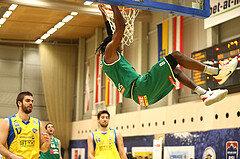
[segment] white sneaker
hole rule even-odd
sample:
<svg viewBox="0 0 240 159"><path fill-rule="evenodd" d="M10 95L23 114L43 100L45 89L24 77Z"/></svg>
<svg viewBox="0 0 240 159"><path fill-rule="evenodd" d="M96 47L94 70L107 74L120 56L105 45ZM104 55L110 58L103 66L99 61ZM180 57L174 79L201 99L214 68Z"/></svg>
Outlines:
<svg viewBox="0 0 240 159"><path fill-rule="evenodd" d="M205 105L208 106L212 104L220 101L225 98L228 93L228 90L226 89L221 89L223 90L220 89L211 91L210 88L205 94L201 95L200 96Z"/></svg>
<svg viewBox="0 0 240 159"><path fill-rule="evenodd" d="M237 57L234 58L227 64L221 67L223 68L220 70L218 75L217 76L213 76L220 85L222 85L229 77L234 71L236 69L238 62Z"/></svg>

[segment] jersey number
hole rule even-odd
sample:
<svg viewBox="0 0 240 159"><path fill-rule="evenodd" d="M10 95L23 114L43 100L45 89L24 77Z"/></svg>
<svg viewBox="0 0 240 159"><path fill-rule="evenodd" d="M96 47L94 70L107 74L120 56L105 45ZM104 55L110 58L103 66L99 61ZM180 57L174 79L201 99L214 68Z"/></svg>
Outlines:
<svg viewBox="0 0 240 159"><path fill-rule="evenodd" d="M101 141L100 138L96 138L96 141L97 143Z"/></svg>
<svg viewBox="0 0 240 159"><path fill-rule="evenodd" d="M22 129L21 127L14 128L16 129L17 134L20 134Z"/></svg>
<svg viewBox="0 0 240 159"><path fill-rule="evenodd" d="M165 61L162 61L159 65L159 66L163 66L165 63Z"/></svg>

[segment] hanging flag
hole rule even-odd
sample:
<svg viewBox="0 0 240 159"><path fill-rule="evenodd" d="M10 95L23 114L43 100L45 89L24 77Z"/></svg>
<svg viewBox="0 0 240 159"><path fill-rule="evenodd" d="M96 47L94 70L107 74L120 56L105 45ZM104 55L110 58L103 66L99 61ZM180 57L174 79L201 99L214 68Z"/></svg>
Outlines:
<svg viewBox="0 0 240 159"><path fill-rule="evenodd" d="M173 27L174 34L172 35L174 35L173 40L174 40L173 43L173 49L174 51L178 51L182 53L183 51L183 16L178 16L174 18ZM176 84L176 85L175 89L179 89L183 87L183 86L177 79ZM183 69L182 66L178 65L177 67L181 67L179 68Z"/></svg>
<svg viewBox="0 0 240 159"><path fill-rule="evenodd" d="M101 73L100 62L101 58L100 60L100 55L98 54L96 54L96 89L95 100L95 104L99 103L100 101L101 103Z"/></svg>
<svg viewBox="0 0 240 159"><path fill-rule="evenodd" d="M116 87L116 103L122 103L123 101L123 96L122 95Z"/></svg>
<svg viewBox="0 0 240 159"><path fill-rule="evenodd" d="M111 81L108 77L107 75L106 77L105 92L105 105L108 106L106 105L111 105L112 103L112 85Z"/></svg>
<svg viewBox="0 0 240 159"><path fill-rule="evenodd" d="M89 88L90 76L89 69L90 65L90 61L88 59L88 62L86 74L85 89L85 102L84 109L86 113L89 109Z"/></svg>
<svg viewBox="0 0 240 159"><path fill-rule="evenodd" d="M158 61L160 61L160 59L166 56L167 54L168 56L168 21L169 20L165 21L157 26L158 30Z"/></svg>

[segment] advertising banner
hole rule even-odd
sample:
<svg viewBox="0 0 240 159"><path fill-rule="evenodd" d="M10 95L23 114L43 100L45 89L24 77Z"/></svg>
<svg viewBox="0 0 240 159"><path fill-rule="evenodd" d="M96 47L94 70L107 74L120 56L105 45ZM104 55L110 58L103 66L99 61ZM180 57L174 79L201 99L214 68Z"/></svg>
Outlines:
<svg viewBox="0 0 240 159"><path fill-rule="evenodd" d="M72 152L71 159L85 159L85 148L72 148Z"/></svg>
<svg viewBox="0 0 240 159"><path fill-rule="evenodd" d="M193 158L195 157L194 150L194 146L168 146L164 147L164 159L188 159Z"/></svg>
<svg viewBox="0 0 240 159"><path fill-rule="evenodd" d="M148 159L153 159L153 147L132 147L132 151L133 157L135 157L145 159L145 158Z"/></svg>
<svg viewBox="0 0 240 159"><path fill-rule="evenodd" d="M194 155L195 153L194 159L239 159L238 154L239 149L238 144L240 141L240 128L234 128L232 129L224 129L212 130L200 132L201 131L195 132L173 133L165 134L165 146L168 147L175 147L194 146ZM171 154L167 152L169 158L169 155L179 155L177 154ZM184 152L185 151L181 150L183 156ZM171 156L176 158L179 156ZM166 151L164 148L164 152ZM164 157L164 159L168 159L166 158Z"/></svg>
<svg viewBox="0 0 240 159"><path fill-rule="evenodd" d="M162 157L162 140L158 140L154 139L153 142L153 159L161 159Z"/></svg>
<svg viewBox="0 0 240 159"><path fill-rule="evenodd" d="M226 159L238 159L238 149L239 151L238 146L238 141L227 141L226 144Z"/></svg>
<svg viewBox="0 0 240 159"><path fill-rule="evenodd" d="M237 17L240 16L240 1L238 0L210 0L210 17L205 19L204 20L204 28L206 29L222 23Z"/></svg>

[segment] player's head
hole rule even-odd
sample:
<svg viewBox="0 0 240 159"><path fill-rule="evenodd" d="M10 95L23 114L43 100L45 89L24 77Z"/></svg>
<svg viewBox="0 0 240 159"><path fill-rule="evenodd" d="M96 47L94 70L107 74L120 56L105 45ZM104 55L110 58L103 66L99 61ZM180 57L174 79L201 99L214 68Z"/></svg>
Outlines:
<svg viewBox="0 0 240 159"><path fill-rule="evenodd" d="M55 131L54 126L52 123L47 123L45 126L45 128L46 130L49 135L53 135Z"/></svg>
<svg viewBox="0 0 240 159"><path fill-rule="evenodd" d="M106 46L110 43L109 42L113 41L112 40L112 35L108 35L110 36L106 37L96 50L96 54L97 53L104 55L105 53ZM119 48L118 46L117 51L121 53L122 51L122 45L120 42Z"/></svg>
<svg viewBox="0 0 240 159"><path fill-rule="evenodd" d="M110 36L106 37L96 50L96 54L97 53L104 55L106 47L107 46L110 41L111 43L112 37L112 35L108 35Z"/></svg>
<svg viewBox="0 0 240 159"><path fill-rule="evenodd" d="M28 114L32 112L33 104L33 94L27 91L26 92L22 92L18 94L16 101L17 107L19 108L21 107L23 111L27 114Z"/></svg>
<svg viewBox="0 0 240 159"><path fill-rule="evenodd" d="M105 127L104 128L108 126L109 122L110 116L109 112L105 110L101 111L100 111L97 116L98 123L99 123L101 127Z"/></svg>

